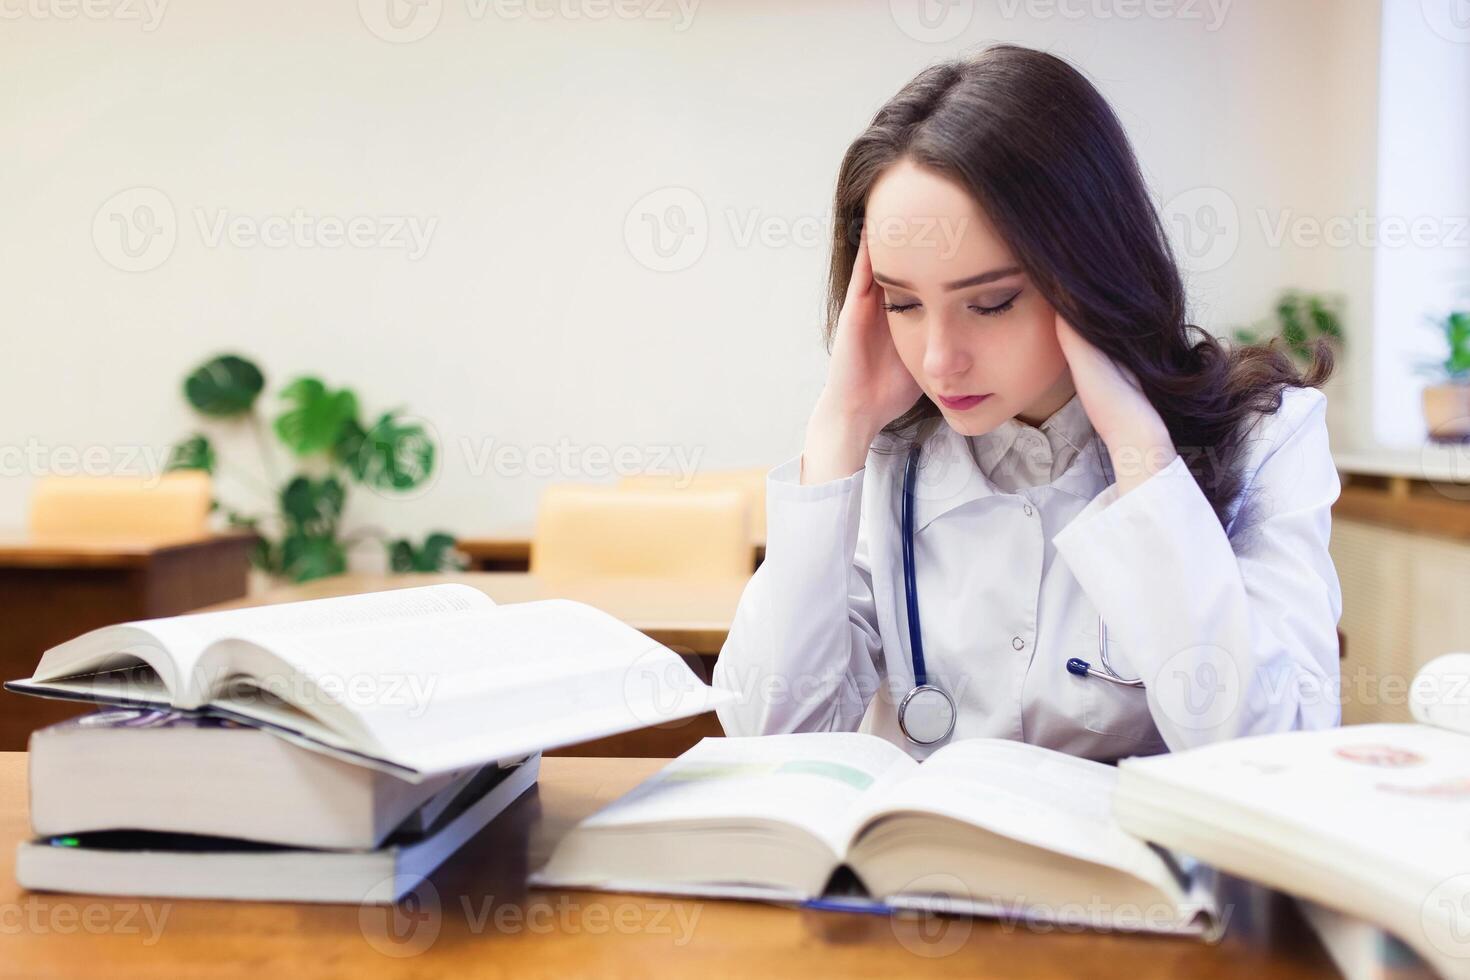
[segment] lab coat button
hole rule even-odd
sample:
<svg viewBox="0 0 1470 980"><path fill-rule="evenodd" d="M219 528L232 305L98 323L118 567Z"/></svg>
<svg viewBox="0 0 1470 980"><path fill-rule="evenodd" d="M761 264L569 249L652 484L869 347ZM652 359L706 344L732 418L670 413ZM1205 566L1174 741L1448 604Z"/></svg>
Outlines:
<svg viewBox="0 0 1470 980"><path fill-rule="evenodd" d="M1024 506L1023 511L1024 514L1029 517L1033 514L1033 509L1029 504Z"/></svg>
<svg viewBox="0 0 1470 980"><path fill-rule="evenodd" d="M1025 645L1025 642L1023 638L1019 636L1014 636L1012 642L1013 648L1018 651L1023 649Z"/></svg>

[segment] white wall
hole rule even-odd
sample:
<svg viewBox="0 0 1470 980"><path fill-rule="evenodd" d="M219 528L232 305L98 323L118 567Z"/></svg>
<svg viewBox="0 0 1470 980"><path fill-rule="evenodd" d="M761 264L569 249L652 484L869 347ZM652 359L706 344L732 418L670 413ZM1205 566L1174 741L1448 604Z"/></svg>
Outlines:
<svg viewBox="0 0 1470 980"><path fill-rule="evenodd" d="M1190 279L1199 321L1220 331L1261 318L1282 286L1347 290L1354 337L1367 335L1370 299L1364 254L1271 242L1262 220L1341 215L1372 205L1378 4L1373 0L1153 2L1169 16L1132 17L1128 0L1009 0L935 7L961 19L926 27L898 0L798 4L704 0L688 20L667 0L640 19L596 18L592 0L536 4L583 14L539 19L475 0L428 0L407 30L434 29L409 44L382 40L365 23L393 36L375 5L173 0L155 24L126 19L143 0L88 0L116 16L60 18L69 0L0 0L0 137L4 137L0 279L6 299L0 416L0 526L19 526L35 473L75 469L77 452L116 471L138 466L137 447L156 455L195 424L178 393L179 378L197 361L226 348L257 358L277 388L300 371L355 387L370 410L402 405L434 422L445 449L441 475L429 492L404 503L357 494L351 516L410 532L441 526L463 534L529 520L543 484L586 474L585 454L546 477L495 471L495 446L624 450L655 466L668 446L706 466L773 464L795 452L824 368L818 337L829 195L842 151L881 103L926 63L995 40L1043 46L1080 64L1119 108L1159 198L1195 230L1223 202L1236 212L1235 234L1206 249ZM434 221L423 256L377 247L249 247L210 240L207 226L223 214L257 223L301 209L312 218ZM706 213L700 257L681 271L656 271L641 212L670 221L671 187ZM177 242L157 267L129 272L114 219L151 200L162 223L173 208ZM1339 444L1354 442L1367 409L1333 395ZM797 241L738 240L751 219L771 219ZM252 461L244 442L226 445L228 464Z"/></svg>
<svg viewBox="0 0 1470 980"><path fill-rule="evenodd" d="M1455 4L1426 4L1442 16L1431 22L1413 5L1389 4L1384 7L1381 83L1378 213L1384 223L1375 255L1375 318L1378 340L1373 361L1374 435L1379 443L1413 448L1422 445L1426 432L1419 394L1428 377L1414 368L1445 359L1443 336L1425 322L1427 316L1465 308L1470 301L1470 5L1459 0Z"/></svg>

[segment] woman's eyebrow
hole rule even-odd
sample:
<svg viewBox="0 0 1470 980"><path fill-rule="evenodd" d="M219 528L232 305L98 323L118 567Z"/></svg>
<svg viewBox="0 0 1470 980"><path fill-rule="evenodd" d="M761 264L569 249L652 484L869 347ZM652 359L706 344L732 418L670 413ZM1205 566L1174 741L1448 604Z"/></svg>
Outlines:
<svg viewBox="0 0 1470 980"><path fill-rule="evenodd" d="M1011 266L1006 268L994 270L945 284L943 288L947 291L951 291L971 286L983 284L1017 274L1022 271L1020 267ZM911 283L888 277L874 270L872 274L874 280L883 285L907 289L914 289Z"/></svg>

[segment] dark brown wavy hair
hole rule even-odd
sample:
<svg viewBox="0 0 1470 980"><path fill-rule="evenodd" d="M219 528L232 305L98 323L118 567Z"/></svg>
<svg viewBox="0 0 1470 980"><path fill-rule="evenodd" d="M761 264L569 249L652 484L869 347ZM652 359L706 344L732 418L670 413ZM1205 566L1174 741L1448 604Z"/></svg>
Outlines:
<svg viewBox="0 0 1470 980"><path fill-rule="evenodd" d="M1167 236L1124 131L1108 103L1080 72L1056 56L1014 45L996 45L976 55L927 67L882 107L845 154L837 183L825 339L829 352L853 266L868 195L882 173L904 158L967 187L1041 294L1085 339L1134 372L1223 526L1242 487L1241 463L1250 426L1259 414L1276 412L1286 386L1320 387L1334 369L1331 346L1320 338L1305 375L1275 343L1228 347L1187 321L1185 291ZM930 431L940 412L925 395L884 432Z"/></svg>

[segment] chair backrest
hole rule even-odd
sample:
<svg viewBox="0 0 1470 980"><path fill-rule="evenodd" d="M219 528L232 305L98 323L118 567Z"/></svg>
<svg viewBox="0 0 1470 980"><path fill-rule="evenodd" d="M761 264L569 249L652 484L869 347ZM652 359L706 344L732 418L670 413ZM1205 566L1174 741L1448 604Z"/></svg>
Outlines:
<svg viewBox="0 0 1470 980"><path fill-rule="evenodd" d="M677 474L642 474L623 477L618 484L619 488L633 490L662 490L676 492L700 492L714 490L734 489L746 494L750 512L750 531L754 539L764 542L766 531L766 486L767 470L759 468L696 471L688 477Z"/></svg>
<svg viewBox="0 0 1470 980"><path fill-rule="evenodd" d="M197 470L181 470L167 473L158 478L134 477L49 476L38 479L30 500L29 531L37 536L108 536L168 540L198 537L207 533L213 481L207 473Z"/></svg>
<svg viewBox="0 0 1470 980"><path fill-rule="evenodd" d="M747 578L754 563L745 496L737 490L682 492L628 490L617 486L564 484L551 486L543 493L531 547L530 571L542 575L572 577L607 576L642 576L689 579Z"/></svg>

